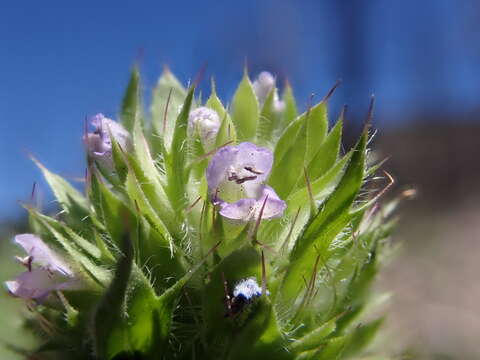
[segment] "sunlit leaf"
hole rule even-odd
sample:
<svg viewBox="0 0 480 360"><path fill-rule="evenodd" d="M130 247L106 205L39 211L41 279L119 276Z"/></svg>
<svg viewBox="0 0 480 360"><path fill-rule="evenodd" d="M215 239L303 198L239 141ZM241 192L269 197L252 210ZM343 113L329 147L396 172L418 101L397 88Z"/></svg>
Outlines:
<svg viewBox="0 0 480 360"><path fill-rule="evenodd" d="M232 105L232 120L236 128L237 136L239 141L253 141L255 137L259 118L259 108L258 101L247 73L245 72L241 82L234 95Z"/></svg>
<svg viewBox="0 0 480 360"><path fill-rule="evenodd" d="M178 115L187 95L187 91L169 69L165 68L156 86L153 91L153 95L151 108L152 124L152 135L151 140L155 154L161 153L157 143L160 137L167 148L170 146L173 136L174 130L176 126L176 120Z"/></svg>

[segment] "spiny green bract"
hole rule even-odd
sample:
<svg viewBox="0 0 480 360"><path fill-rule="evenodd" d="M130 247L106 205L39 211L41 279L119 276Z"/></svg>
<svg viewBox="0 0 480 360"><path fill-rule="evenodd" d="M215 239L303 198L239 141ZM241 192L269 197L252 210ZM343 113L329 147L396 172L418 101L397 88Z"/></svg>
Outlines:
<svg viewBox="0 0 480 360"><path fill-rule="evenodd" d="M280 98L274 86L261 102L246 72L227 110L217 96L212 81L212 92L205 104L195 97L194 86L186 90L168 70L163 73L153 94L150 119L146 121L140 96L139 74L135 68L123 101L120 119L132 138L132 149L126 150L111 136L112 171L89 156L85 197L60 177L39 165L61 206L61 216L50 217L27 205L32 231L53 247L59 248L86 286L82 290L53 292L45 302L34 306L35 320L29 320L29 325L41 331L44 343L36 352L48 358L49 354L71 359L340 359L362 355L382 322L382 318L373 318L367 314L379 304L371 289L392 224L388 218L395 204L378 207L378 197L364 186L378 167L368 165L368 126L354 147L344 154L341 150L343 114L329 131L326 98L299 115L291 88L287 85ZM266 147L274 151L274 163L268 183L288 205L279 219L234 223L220 216L208 193L205 172L209 160L218 148L244 141ZM211 150L205 149L199 132L189 132L188 113L202 105L216 111L221 121ZM265 291L234 314L229 309L233 286L245 278L254 278Z"/></svg>

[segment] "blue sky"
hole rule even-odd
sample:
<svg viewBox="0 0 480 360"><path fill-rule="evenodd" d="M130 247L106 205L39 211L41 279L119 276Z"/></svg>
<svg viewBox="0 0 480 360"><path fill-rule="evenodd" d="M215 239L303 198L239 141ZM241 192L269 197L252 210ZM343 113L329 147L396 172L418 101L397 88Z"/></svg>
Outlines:
<svg viewBox="0 0 480 360"><path fill-rule="evenodd" d="M333 103L334 113L342 103L352 104L352 111L364 112L370 93L375 92L378 100L377 127L408 125L413 115L427 113L452 113L473 111L478 104L480 66L479 28L479 6L473 1L426 0L421 2L412 0L396 1L370 0L368 7L359 7L360 1L345 0L340 7L335 0L315 0L169 1L87 1L71 2L54 0L45 2L31 1L3 2L0 8L0 161L3 175L0 179L0 218L11 218L23 213L16 201L28 199L33 181L38 182L47 202L50 197L38 171L28 158L27 153L32 153L51 169L69 178L81 177L85 171L81 139L85 117L100 112L115 118L132 63L139 60L146 95L152 89L164 64L168 64L184 83L194 76L203 64L207 64L207 77L214 75L221 95L227 100L232 94L246 58L253 76L264 68L275 72L281 80L289 77L303 105L312 91L320 96L340 77L344 82Z"/></svg>

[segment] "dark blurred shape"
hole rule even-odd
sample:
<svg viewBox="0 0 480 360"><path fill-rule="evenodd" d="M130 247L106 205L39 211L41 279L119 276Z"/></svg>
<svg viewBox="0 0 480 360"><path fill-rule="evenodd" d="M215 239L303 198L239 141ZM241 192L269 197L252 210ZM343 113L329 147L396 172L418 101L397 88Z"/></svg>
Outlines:
<svg viewBox="0 0 480 360"><path fill-rule="evenodd" d="M456 125L446 119L436 118L435 121L418 122L418 125L397 129L393 131L385 131L378 134L375 147L382 155L390 157L384 167L397 176L399 184L405 185L409 184L418 189L421 202L429 206L448 206L454 203L459 204L480 194L480 127L479 123L456 118Z"/></svg>

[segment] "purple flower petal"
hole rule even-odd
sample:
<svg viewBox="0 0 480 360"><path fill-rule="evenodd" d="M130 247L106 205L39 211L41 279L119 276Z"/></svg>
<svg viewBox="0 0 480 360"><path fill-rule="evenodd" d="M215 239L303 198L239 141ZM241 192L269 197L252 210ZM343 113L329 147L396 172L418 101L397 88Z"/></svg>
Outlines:
<svg viewBox="0 0 480 360"><path fill-rule="evenodd" d="M206 176L209 189L214 191L222 182L226 181L228 172L230 168L236 161L238 150L236 146L225 146L217 151L215 155L212 158L207 168L206 172Z"/></svg>
<svg viewBox="0 0 480 360"><path fill-rule="evenodd" d="M255 213L256 203L257 203L255 199L248 198L246 199L241 199L236 202L232 203L222 202L220 205L221 208L219 214L225 217L234 220L249 221L253 217Z"/></svg>
<svg viewBox="0 0 480 360"><path fill-rule="evenodd" d="M40 269L32 269L32 271L27 271L20 274L15 280L6 282L5 284L10 293L15 296L27 299L35 299L45 297L55 287L55 283L47 271Z"/></svg>
<svg viewBox="0 0 480 360"><path fill-rule="evenodd" d="M15 296L27 299L42 299L48 296L51 291L58 290L72 290L80 288L79 283L77 281L57 273L52 273L46 270L39 268L21 273L15 280L5 282L6 287L11 294Z"/></svg>
<svg viewBox="0 0 480 360"><path fill-rule="evenodd" d="M95 129L95 133L99 135L103 143L111 149L110 133L124 150L127 150L130 140L130 135L126 129L122 125L115 121L111 119L107 118L102 114L97 114L92 118L91 122Z"/></svg>
<svg viewBox="0 0 480 360"><path fill-rule="evenodd" d="M68 266L62 261L60 257L56 254L38 237L32 234L22 234L15 236L14 241L15 242L20 245L31 258L32 263L37 264L43 268L53 272L58 272L65 275L72 275L72 272Z"/></svg>
<svg viewBox="0 0 480 360"><path fill-rule="evenodd" d="M268 186L264 186L263 191L261 197L257 199L257 206L260 206L259 211L268 196L263 212L262 219L270 219L280 217L284 214L283 213L287 206L285 202L281 200L272 188Z"/></svg>
<svg viewBox="0 0 480 360"><path fill-rule="evenodd" d="M47 297L50 292L54 290L80 289L84 286L80 280L76 277L70 268L59 255L52 250L41 238L32 234L21 234L14 237L14 241L22 247L28 255L24 258L18 258L29 270L21 274L14 280L5 282L9 292L16 296L28 299L35 299L38 301ZM36 267L31 266L36 264Z"/></svg>
<svg viewBox="0 0 480 360"><path fill-rule="evenodd" d="M234 146L227 146L220 149L212 158L207 168L206 175L210 195L214 204L220 206L220 215L233 220L248 221L259 216L264 201L266 201L262 216L262 220L281 216L286 206L285 202L280 199L273 189L264 184L271 170L273 162L273 155L271 151L247 142Z"/></svg>
<svg viewBox="0 0 480 360"><path fill-rule="evenodd" d="M109 149L104 143L101 138L99 134L96 134L90 133L86 135L85 142L86 146L90 153L100 154L104 154L105 152L109 150Z"/></svg>
<svg viewBox="0 0 480 360"><path fill-rule="evenodd" d="M239 151L237 157L237 161L241 164L240 166L249 173L257 175L257 182L262 182L266 180L271 170L273 163L273 153L269 149L257 146L253 144L248 142L244 142L237 146ZM247 167L251 169L249 171Z"/></svg>
<svg viewBox="0 0 480 360"><path fill-rule="evenodd" d="M258 184L266 180L271 170L273 162L273 155L271 151L262 147L258 147L251 143L245 142L235 146L227 146L220 149L213 157L210 162L206 172L208 186L211 191L215 191L223 182L235 180L227 180L234 176L241 185L250 182ZM245 181L241 182L243 178Z"/></svg>
<svg viewBox="0 0 480 360"><path fill-rule="evenodd" d="M220 214L225 217L234 220L239 220L243 222L247 222L251 220L259 217L263 205L266 200L262 215L262 219L269 219L281 217L286 207L286 203L278 197L278 196L271 187L263 185L261 195L257 198L247 198L241 199L233 203L231 203L220 201Z"/></svg>
<svg viewBox="0 0 480 360"><path fill-rule="evenodd" d="M91 124L95 129L94 133L87 134L84 138L88 153L100 163L104 168L113 168L113 163L111 150L112 148L112 143L110 137L110 132L121 148L128 152L131 148L131 142L130 135L126 129L120 124L112 120L105 117L101 114L98 114L91 118Z"/></svg>

